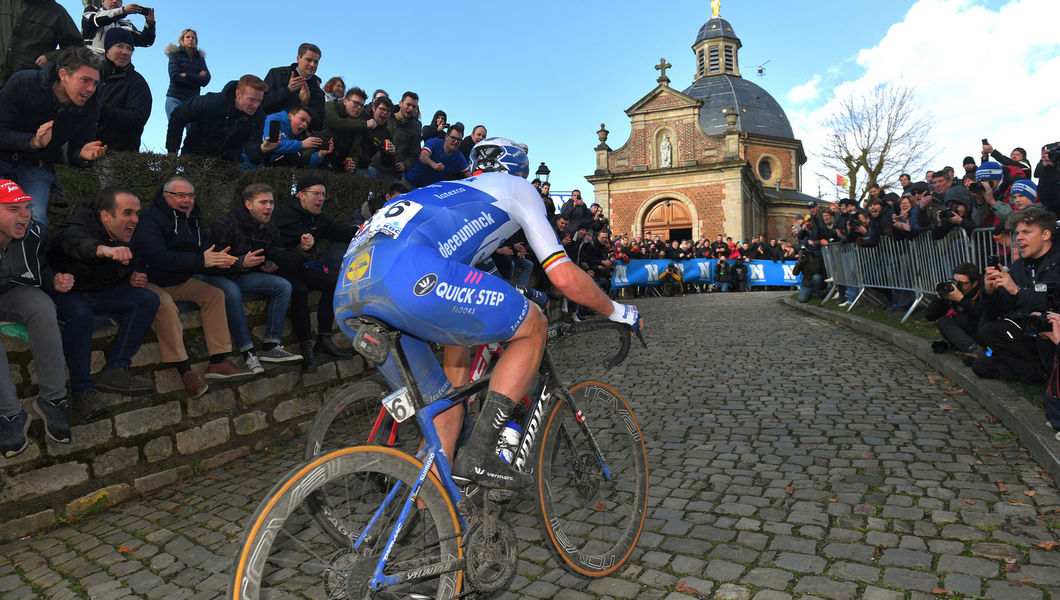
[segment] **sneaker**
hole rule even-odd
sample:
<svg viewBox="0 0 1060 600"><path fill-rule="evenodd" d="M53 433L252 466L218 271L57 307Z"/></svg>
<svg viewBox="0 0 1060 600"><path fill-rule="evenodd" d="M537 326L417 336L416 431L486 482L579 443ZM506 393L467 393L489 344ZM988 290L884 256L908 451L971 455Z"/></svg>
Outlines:
<svg viewBox="0 0 1060 600"><path fill-rule="evenodd" d="M191 399L196 399L205 394L208 389L208 385L198 374L191 370L189 370L182 375L182 380L185 388L188 394Z"/></svg>
<svg viewBox="0 0 1060 600"><path fill-rule="evenodd" d="M839 308L845 308L851 306L852 302L848 300L843 302L838 305Z"/></svg>
<svg viewBox="0 0 1060 600"><path fill-rule="evenodd" d="M334 358L343 359L351 358L353 356L350 352L343 350L337 346L330 336L319 336L314 347L314 352L319 355L321 354L330 356Z"/></svg>
<svg viewBox="0 0 1060 600"><path fill-rule="evenodd" d="M203 379L207 381L238 381L251 378L255 375L253 371L246 369L241 369L236 366L230 361L226 359L220 363L214 364L209 364L204 372Z"/></svg>
<svg viewBox="0 0 1060 600"><path fill-rule="evenodd" d="M1054 440L1060 442L1060 431L1057 431L1055 435L1054 436Z"/></svg>
<svg viewBox="0 0 1060 600"><path fill-rule="evenodd" d="M153 393L155 389L154 385L145 379L132 376L127 368L108 367L103 369L96 377L94 384L95 388L104 392L126 395L136 395Z"/></svg>
<svg viewBox="0 0 1060 600"><path fill-rule="evenodd" d="M262 350L257 355L260 361L264 363L279 363L301 361L304 356L286 351L283 345L278 345L268 350Z"/></svg>
<svg viewBox="0 0 1060 600"><path fill-rule="evenodd" d="M25 410L20 410L16 415L9 417L0 417L0 453L5 458L11 458L23 452L28 445L26 433L31 421L30 415Z"/></svg>
<svg viewBox="0 0 1060 600"><path fill-rule="evenodd" d="M87 423L92 422L104 417L109 414L109 409L106 403L101 400L95 390L90 390L85 392L79 393L73 395L73 401L80 423Z"/></svg>
<svg viewBox="0 0 1060 600"><path fill-rule="evenodd" d="M264 373L265 370L256 354L249 351L244 359L244 365L247 370L249 370L255 374L259 374Z"/></svg>
<svg viewBox="0 0 1060 600"><path fill-rule="evenodd" d="M47 436L59 443L70 443L69 409L66 397L55 401L48 401L38 398L33 405L38 415L42 418Z"/></svg>

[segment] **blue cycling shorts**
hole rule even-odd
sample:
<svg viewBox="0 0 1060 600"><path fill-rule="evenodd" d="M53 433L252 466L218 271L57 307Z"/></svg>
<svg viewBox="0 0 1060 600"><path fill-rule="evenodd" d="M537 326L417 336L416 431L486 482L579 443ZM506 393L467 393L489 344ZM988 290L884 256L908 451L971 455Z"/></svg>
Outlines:
<svg viewBox="0 0 1060 600"><path fill-rule="evenodd" d="M453 345L470 346L509 340L525 320L531 303L507 281L478 269L444 258L434 247L408 244L379 235L368 243L345 257L334 300L335 315L344 333L352 339L354 332L344 325L344 319L353 316L369 316L377 318L421 340ZM441 369L426 343L404 336L403 346L425 399L430 400L445 392L436 389L448 385L439 379ZM389 358L382 372L392 387L397 387L396 373Z"/></svg>

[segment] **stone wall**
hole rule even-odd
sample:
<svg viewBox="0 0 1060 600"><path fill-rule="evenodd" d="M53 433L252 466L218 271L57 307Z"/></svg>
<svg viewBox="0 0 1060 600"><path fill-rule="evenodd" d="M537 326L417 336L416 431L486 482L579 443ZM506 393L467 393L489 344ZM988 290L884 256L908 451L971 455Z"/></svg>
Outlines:
<svg viewBox="0 0 1060 600"><path fill-rule="evenodd" d="M266 372L251 380L230 384L211 382L209 392L197 399L189 399L174 368L160 368L157 342L150 331L143 346L133 360L132 373L155 382L156 394L134 397L100 393L112 411L110 417L83 425L72 419L72 442L60 445L45 437L41 420L34 415L26 451L12 459L0 458L0 542L11 540L70 519L74 519L173 483L185 477L229 463L268 446L304 434L329 388L364 375L365 365L360 355L341 362L318 358L317 373L303 374L298 363L287 365L266 365ZM17 388L27 410L38 394L35 368L28 345L7 336L3 340ZM186 346L196 371L202 374L207 358L198 311L183 313ZM93 372L99 372L116 329L112 326L96 330L93 354ZM247 302L247 312L256 341L261 339L264 302ZM285 331L285 342L293 352L298 345ZM335 335L336 342L348 348L342 335Z"/></svg>

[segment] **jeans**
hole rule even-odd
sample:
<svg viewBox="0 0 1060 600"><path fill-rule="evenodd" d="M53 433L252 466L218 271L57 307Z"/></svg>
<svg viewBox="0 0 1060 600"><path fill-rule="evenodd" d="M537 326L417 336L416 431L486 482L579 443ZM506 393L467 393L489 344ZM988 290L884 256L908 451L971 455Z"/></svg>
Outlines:
<svg viewBox="0 0 1060 600"><path fill-rule="evenodd" d="M53 295L58 317L65 325L62 331L63 349L70 375L72 393L79 394L94 389L90 374L93 326L93 315L98 313L118 316L118 328L105 367L124 368L130 365L132 356L139 350L145 333L151 326L159 305L159 298L151 289L131 287L127 282L109 289L93 292L77 292L57 293Z"/></svg>
<svg viewBox="0 0 1060 600"><path fill-rule="evenodd" d="M806 285L805 278L798 291L797 301L800 303L804 303L808 302L812 295L824 289L824 276L819 273L812 275L810 285Z"/></svg>
<svg viewBox="0 0 1060 600"><path fill-rule="evenodd" d="M330 335L334 322L334 310L333 306L334 294L337 283L337 275L305 267L294 273L285 273L284 277L289 281L292 287L291 302L291 317L293 328L297 337L300 342L307 342L312 340L312 333L308 295L311 289L321 292L317 308L318 335Z"/></svg>
<svg viewBox="0 0 1060 600"><path fill-rule="evenodd" d="M0 320L21 323L27 328L29 343L36 367L39 384L39 398L48 401L57 401L66 397L66 367L62 349L62 341L56 317L55 305L46 293L35 287L25 286L16 286L0 295ZM11 416L17 414L22 407L11 376L5 352L0 362L0 416Z"/></svg>
<svg viewBox="0 0 1060 600"><path fill-rule="evenodd" d="M372 166L362 169L356 169L356 173L363 176L381 180L390 183L398 183L401 179L383 173Z"/></svg>
<svg viewBox="0 0 1060 600"><path fill-rule="evenodd" d="M718 287L719 291L724 292L729 292L731 287L731 283L729 282L719 282L716 284Z"/></svg>
<svg viewBox="0 0 1060 600"><path fill-rule="evenodd" d="M165 101L165 112L168 120L170 119L173 111L185 101L172 97L166 96Z"/></svg>
<svg viewBox="0 0 1060 600"><path fill-rule="evenodd" d="M267 342L279 343L282 338L283 325L292 291L292 286L288 281L281 277L260 272L249 272L230 278L222 276L196 275L197 278L224 291L226 315L233 345L240 353L253 349L253 342L247 325L247 321L243 305L243 294L256 294L269 298L266 316L266 330L263 340Z"/></svg>
<svg viewBox="0 0 1060 600"><path fill-rule="evenodd" d="M56 172L52 166L41 167L37 166L16 165L0 161L0 176L8 178L16 182L31 199L30 204L32 220L46 229L48 224L47 209L52 184L56 178Z"/></svg>

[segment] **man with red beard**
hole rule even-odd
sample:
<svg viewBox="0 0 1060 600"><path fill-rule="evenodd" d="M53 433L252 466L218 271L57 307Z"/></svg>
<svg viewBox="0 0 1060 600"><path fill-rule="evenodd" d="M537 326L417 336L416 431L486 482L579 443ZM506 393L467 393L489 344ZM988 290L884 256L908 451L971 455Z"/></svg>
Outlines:
<svg viewBox="0 0 1060 600"><path fill-rule="evenodd" d="M73 275L55 273L48 268L43 256L45 230L30 218L30 197L13 181L0 179L0 320L20 323L26 327L39 381L39 396L32 408L44 419L46 434L56 442L69 443L70 439L66 393L65 363L55 306L42 288L65 294L73 287ZM10 458L22 452L28 445L26 437L30 419L17 395L5 353L0 355L0 456Z"/></svg>

